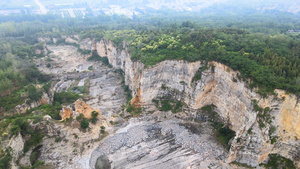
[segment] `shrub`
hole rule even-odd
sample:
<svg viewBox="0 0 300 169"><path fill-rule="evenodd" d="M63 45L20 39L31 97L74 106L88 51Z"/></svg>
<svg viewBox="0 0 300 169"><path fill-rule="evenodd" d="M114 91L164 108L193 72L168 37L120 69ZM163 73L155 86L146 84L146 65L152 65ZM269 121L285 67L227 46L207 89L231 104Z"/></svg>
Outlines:
<svg viewBox="0 0 300 169"><path fill-rule="evenodd" d="M92 112L92 117L91 121L94 125L98 119L97 118L97 117L99 113L95 111Z"/></svg>
<svg viewBox="0 0 300 169"><path fill-rule="evenodd" d="M31 147L36 146L41 142L44 135L43 134L39 134L41 133L37 130L36 130L32 132L31 135L30 139L25 142L23 151L24 151L25 154Z"/></svg>
<svg viewBox="0 0 300 169"><path fill-rule="evenodd" d="M182 111L182 109L183 103L181 101L177 101L174 108L173 107L172 113L176 113Z"/></svg>
<svg viewBox="0 0 300 169"><path fill-rule="evenodd" d="M84 118L83 119L80 124L83 129L85 129L89 127L89 123L88 119Z"/></svg>
<svg viewBox="0 0 300 169"><path fill-rule="evenodd" d="M33 151L30 156L30 161L33 166L35 164L37 159L38 159L38 152L37 151Z"/></svg>
<svg viewBox="0 0 300 169"><path fill-rule="evenodd" d="M29 134L31 129L30 128L29 123L28 123L26 118L19 117L15 119L12 124L12 129L11 127L10 132L11 136L16 135L17 135L20 130L21 135L24 136L27 134Z"/></svg>
<svg viewBox="0 0 300 169"><path fill-rule="evenodd" d="M67 92L59 92L61 93L55 92L54 95L54 102L59 102L60 104L67 103L72 103L76 101L76 100L80 98L79 94L75 93Z"/></svg>
<svg viewBox="0 0 300 169"><path fill-rule="evenodd" d="M125 80L122 80L122 82L123 88L126 94L126 99L128 103L132 98L132 92L128 86L126 85L125 84Z"/></svg>
<svg viewBox="0 0 300 169"><path fill-rule="evenodd" d="M28 98L32 100L32 101L36 101L40 100L42 96L42 92L36 89L36 87L32 85L29 85L27 89L28 93Z"/></svg>
<svg viewBox="0 0 300 169"><path fill-rule="evenodd" d="M158 106L159 102L159 100L153 99L152 98L152 102L155 103L156 106Z"/></svg>
<svg viewBox="0 0 300 169"><path fill-rule="evenodd" d="M142 113L142 108L140 107L136 108L138 109L134 109L136 110L131 113L135 116L136 116Z"/></svg>
<svg viewBox="0 0 300 169"><path fill-rule="evenodd" d="M135 111L135 109L132 105L128 105L127 109L125 110L130 113L134 111Z"/></svg>
<svg viewBox="0 0 300 169"><path fill-rule="evenodd" d="M182 111L182 106L183 108L184 103L181 102L181 101L169 99L165 97L166 98L161 98L160 100L152 99L152 102L156 104L154 105L159 108L162 111L170 111L171 109L172 113L176 113Z"/></svg>
<svg viewBox="0 0 300 169"><path fill-rule="evenodd" d="M213 125L214 129L215 127L217 141L222 145L228 150L230 149L229 141L235 136L235 132L228 127L226 125L224 128L224 124L220 122L214 122Z"/></svg>
<svg viewBox="0 0 300 169"><path fill-rule="evenodd" d="M62 140L61 137L56 137L55 140L55 142L60 142Z"/></svg>
<svg viewBox="0 0 300 169"><path fill-rule="evenodd" d="M10 164L12 157L11 159L10 151L8 148L6 151L6 155L2 158L0 158L0 168L6 169L10 168Z"/></svg>
<svg viewBox="0 0 300 169"><path fill-rule="evenodd" d="M76 117L77 122L78 121L81 121L84 117L84 116L81 112L80 115Z"/></svg>
<svg viewBox="0 0 300 169"><path fill-rule="evenodd" d="M32 166L32 168L39 168L39 166L46 164L44 163L46 162L39 160L41 161L39 161Z"/></svg>
<svg viewBox="0 0 300 169"><path fill-rule="evenodd" d="M38 107L28 110L27 113L30 113L34 111L41 111L41 110L45 112L46 112L47 115L51 116L51 118L57 120L61 120L60 111L62 108L61 104L58 102L53 102L53 104L51 105L48 104L42 105Z"/></svg>
<svg viewBox="0 0 300 169"><path fill-rule="evenodd" d="M202 76L202 72L208 69L207 64L206 62L205 65L202 67L200 67L194 76L192 80L192 82L200 80Z"/></svg>
<svg viewBox="0 0 300 169"><path fill-rule="evenodd" d="M99 127L102 129L100 131L103 135L105 132L105 127L103 126Z"/></svg>
<svg viewBox="0 0 300 169"><path fill-rule="evenodd" d="M107 57L102 57L97 54L96 51L93 51L92 56L91 56L87 59L90 61L99 61L103 63L105 65L111 68L112 68L112 64L111 66Z"/></svg>
<svg viewBox="0 0 300 169"><path fill-rule="evenodd" d="M172 106L170 104L169 100L164 100L162 101L161 102L161 110L163 111L167 111L172 110Z"/></svg>
<svg viewBox="0 0 300 169"><path fill-rule="evenodd" d="M52 81L51 81L47 83L43 86L44 91L48 93L51 87Z"/></svg>

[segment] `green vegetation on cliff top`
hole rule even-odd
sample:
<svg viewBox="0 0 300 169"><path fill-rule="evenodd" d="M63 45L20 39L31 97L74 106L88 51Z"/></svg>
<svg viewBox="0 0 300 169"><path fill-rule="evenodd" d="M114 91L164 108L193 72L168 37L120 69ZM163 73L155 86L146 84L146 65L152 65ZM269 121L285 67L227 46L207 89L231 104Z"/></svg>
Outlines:
<svg viewBox="0 0 300 169"><path fill-rule="evenodd" d="M124 41L126 41L132 60L141 60L147 67L168 59L194 61L201 60L221 62L241 72L240 79L248 82L250 87L259 87L259 93L265 97L276 88L283 89L299 95L300 89L300 35L286 33L290 29L297 29L300 25L300 19L296 16L283 13L277 16L266 14L237 17L233 16L221 17L200 17L192 16L188 17L178 16L173 18L151 17L142 17L131 20L122 16L112 16L100 15L96 17L88 17L84 19L58 19L52 16L34 17L27 21L22 21L19 16L2 17L2 21L11 20L0 24L0 79L1 111L6 111L11 109L22 100L20 91L25 86L31 84L44 83L48 80L47 76L40 73L31 60L35 57L43 57L42 53L37 55L36 50L43 50L43 44L37 41L37 37L61 38L61 35L70 35L79 34L82 39L89 38L100 40L104 38L112 41L122 50ZM108 62L103 57L94 57L97 59L101 58L102 62Z"/></svg>

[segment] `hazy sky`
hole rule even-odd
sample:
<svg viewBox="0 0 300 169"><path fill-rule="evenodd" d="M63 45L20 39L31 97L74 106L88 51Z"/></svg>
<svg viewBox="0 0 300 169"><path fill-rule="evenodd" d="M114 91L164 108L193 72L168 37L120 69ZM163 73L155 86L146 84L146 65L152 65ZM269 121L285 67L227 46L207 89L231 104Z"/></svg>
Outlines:
<svg viewBox="0 0 300 169"><path fill-rule="evenodd" d="M129 8L133 9L137 7L138 8L150 8L157 9L168 8L178 10L187 10L198 11L203 9L212 8L224 9L233 10L231 8L249 9L262 10L279 10L289 12L296 13L300 12L300 0L0 0L0 10L14 9L23 8L34 8L36 9L41 8L41 4L46 7L57 6L55 7L65 4L77 4L74 8L81 7L78 4L87 3L91 8L97 8L112 7L108 5L115 5L119 6L123 8Z"/></svg>

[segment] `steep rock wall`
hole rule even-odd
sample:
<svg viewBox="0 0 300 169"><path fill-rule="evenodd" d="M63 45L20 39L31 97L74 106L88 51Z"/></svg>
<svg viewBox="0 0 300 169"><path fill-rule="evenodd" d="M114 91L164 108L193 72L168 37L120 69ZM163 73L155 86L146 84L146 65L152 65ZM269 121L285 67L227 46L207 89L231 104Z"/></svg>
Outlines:
<svg viewBox="0 0 300 169"><path fill-rule="evenodd" d="M104 39L96 43L96 49L98 53L101 57L107 57L109 61L109 62L113 67L117 69L121 69L124 71L125 79L125 84L130 86L129 87L133 92L133 96L137 94L139 86L141 73L144 67L144 64L140 62L135 62L131 61L130 56L127 49L127 44L123 42L123 50L119 50L114 46L113 42Z"/></svg>
<svg viewBox="0 0 300 169"><path fill-rule="evenodd" d="M200 67L204 66L200 61L196 62L176 61L164 61L144 70L144 65L140 62L132 62L124 42L122 50L118 50L112 42L105 39L96 43L96 49L99 55L107 57L110 63L114 68L123 70L125 74L125 82L132 90L133 96L137 96L132 101L138 100L140 106L146 107L153 104L152 99L163 96L170 91L173 99L181 100L194 109L198 109L206 105L212 104L216 105L218 114L223 118L224 122L228 122L232 130L236 131L236 136L233 141L229 154L228 163L235 161L252 166L256 166L268 159L268 154L272 153L276 153L293 160L298 167L300 167L300 142L296 140L299 138L299 102L294 94L287 95L282 91L277 90L279 97L285 97L285 100L272 96L266 99L261 98L256 92L248 88L246 83L239 80L237 76L240 72L234 71L225 65L215 62L208 63L215 68L210 68L202 72L201 80L193 81L193 78ZM258 122L258 112L254 111L252 100L259 100L258 105L263 108L270 107L271 123L266 123L264 128ZM271 126L276 126L276 131L272 134L268 133ZM277 142L271 144L271 136L277 136ZM168 90L162 89L167 88Z"/></svg>

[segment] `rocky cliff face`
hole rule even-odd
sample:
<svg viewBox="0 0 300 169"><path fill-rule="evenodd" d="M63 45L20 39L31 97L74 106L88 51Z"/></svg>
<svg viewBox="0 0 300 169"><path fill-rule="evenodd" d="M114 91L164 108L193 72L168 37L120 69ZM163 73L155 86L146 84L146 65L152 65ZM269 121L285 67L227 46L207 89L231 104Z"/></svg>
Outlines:
<svg viewBox="0 0 300 169"><path fill-rule="evenodd" d="M175 100L179 100L185 103L192 109L196 110L206 105L213 104L217 107L217 112L222 118L224 122L229 124L231 129L236 131L236 136L232 142L232 146L230 150L227 162L237 161L251 166L255 166L267 160L268 154L272 153L276 153L293 160L296 165L300 168L300 142L298 141L300 132L299 118L300 104L294 94L287 95L282 91L277 91L279 97L271 96L265 99L261 98L256 92L248 88L246 83L238 79L239 72L233 70L226 66L219 63L213 62L208 63L209 68L203 71L200 80L194 81L193 78L199 69L204 66L200 61L196 62L176 61L165 61L149 68L145 69L143 64L139 62L134 62L130 60L130 56L126 48L126 44L123 44L123 50L118 50L111 41L103 40L99 42L95 42L96 50L100 56L106 56L113 67L117 69L122 69L125 73L125 80L127 85L132 89L135 102L147 109L153 105L152 99L168 96ZM261 116L254 109L255 104L268 111L268 120ZM276 130L271 132L270 129L275 127ZM257 99L257 103L252 101ZM277 137L276 141L272 140Z"/></svg>

